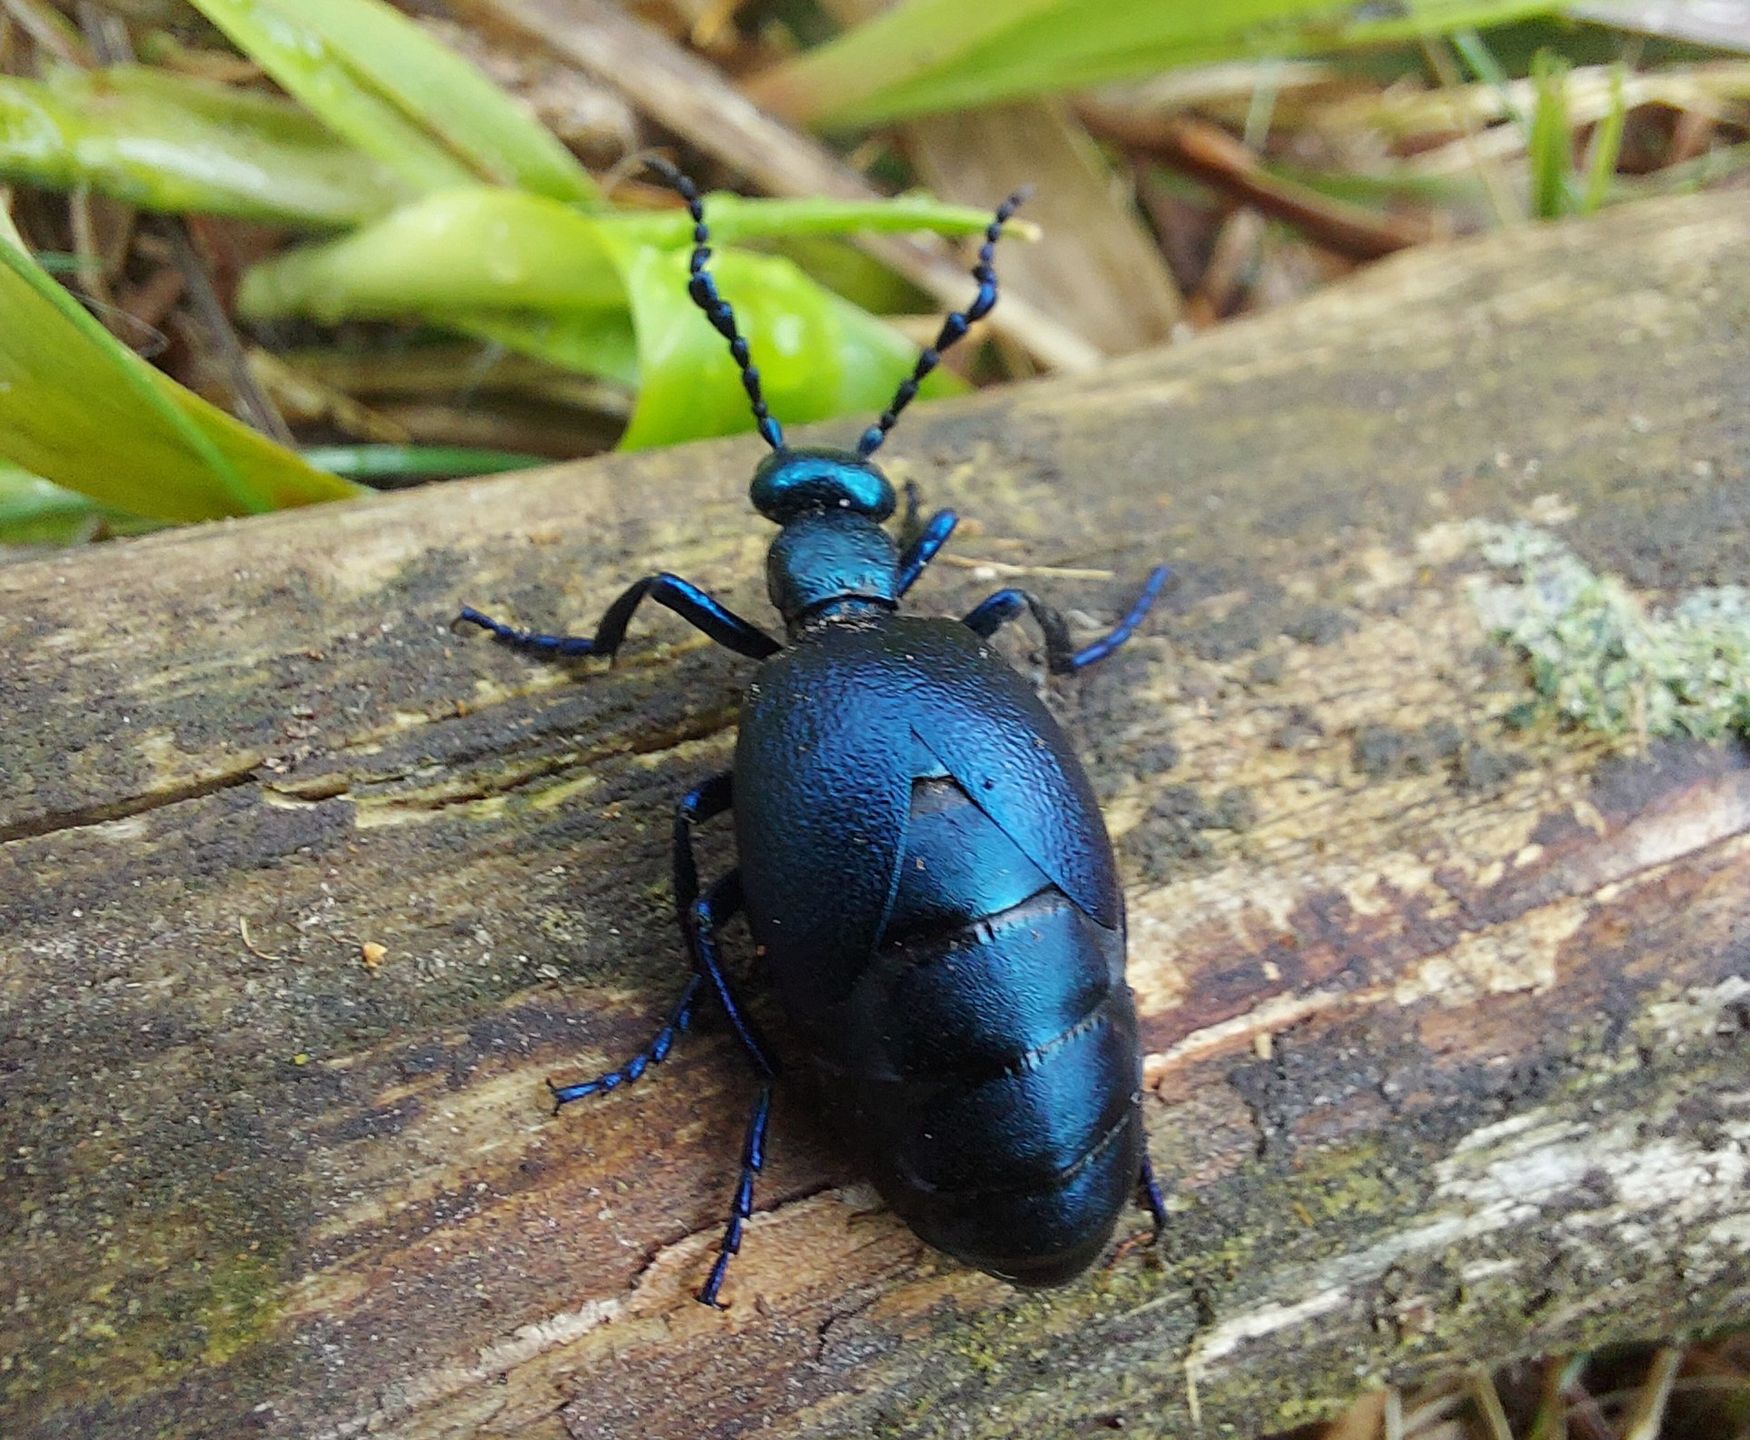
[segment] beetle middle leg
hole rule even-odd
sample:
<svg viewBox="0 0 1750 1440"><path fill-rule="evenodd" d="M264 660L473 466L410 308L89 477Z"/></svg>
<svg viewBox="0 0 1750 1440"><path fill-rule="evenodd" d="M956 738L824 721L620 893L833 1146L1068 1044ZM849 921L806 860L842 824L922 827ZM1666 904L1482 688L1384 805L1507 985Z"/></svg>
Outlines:
<svg viewBox="0 0 1750 1440"><path fill-rule="evenodd" d="M1107 635L1078 650L1070 640L1067 623L1060 612L1026 590L1008 588L994 593L965 616L962 622L982 637L989 638L1004 624L1017 617L1024 610L1030 611L1045 637L1048 669L1057 674L1071 673L1098 662L1120 647L1131 636L1153 605L1171 572L1163 565L1151 572L1131 610Z"/></svg>
<svg viewBox="0 0 1750 1440"><path fill-rule="evenodd" d="M696 923L692 912L700 903L698 877L690 840L692 825L725 812L731 804L731 775L727 772L710 778L683 797L677 808L674 848L675 890L680 923L694 962L692 975L670 1016L651 1042L625 1063L590 1080L560 1087L549 1080L556 1114L564 1105L639 1079L651 1065L663 1063L677 1038L690 1028L697 1003L709 982L741 1033L738 1009L728 998L727 987L714 979L700 959L690 926ZM735 883L734 874L725 879ZM714 956L714 946L707 951Z"/></svg>
<svg viewBox="0 0 1750 1440"><path fill-rule="evenodd" d="M613 1089L640 1078L650 1066L665 1060L678 1036L689 1029L697 1002L703 990L706 976L695 970L668 1019L650 1043L622 1065L588 1081L562 1086L547 1081L553 1097L555 1115L567 1103Z"/></svg>
<svg viewBox="0 0 1750 1440"><path fill-rule="evenodd" d="M467 605L460 610L455 624L470 624L489 631L501 644L538 656L564 658L592 656L613 657L623 641L629 621L640 602L648 598L668 608L721 645L749 658L764 659L780 650L780 644L750 622L733 613L705 591L678 576L664 572L637 580L607 609L593 637L570 636L520 630L496 620Z"/></svg>

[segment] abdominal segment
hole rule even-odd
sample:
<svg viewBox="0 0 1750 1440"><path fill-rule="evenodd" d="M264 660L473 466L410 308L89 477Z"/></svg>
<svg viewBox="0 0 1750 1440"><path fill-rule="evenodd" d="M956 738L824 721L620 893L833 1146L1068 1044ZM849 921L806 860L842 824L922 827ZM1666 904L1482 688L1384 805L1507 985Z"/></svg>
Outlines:
<svg viewBox="0 0 1750 1440"><path fill-rule="evenodd" d="M1124 978L1123 931L1098 925L1040 872L948 777L939 773L917 780L896 897L879 949L858 978L846 1010L845 1049L822 1066L885 1196L924 1239L965 1261L1024 1284L1053 1284L1081 1271L1098 1251L1135 1186L1142 1141L1136 1106L1140 1075L1134 1008Z"/></svg>

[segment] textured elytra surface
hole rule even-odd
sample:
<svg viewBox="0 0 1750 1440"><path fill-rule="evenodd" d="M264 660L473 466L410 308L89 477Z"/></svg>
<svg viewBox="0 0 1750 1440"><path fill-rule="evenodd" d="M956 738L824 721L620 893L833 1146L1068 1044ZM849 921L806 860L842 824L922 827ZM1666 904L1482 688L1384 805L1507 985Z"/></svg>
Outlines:
<svg viewBox="0 0 1750 1440"><path fill-rule="evenodd" d="M193 532L0 569L0 1141L8 1196L0 1230L0 1429L9 1435L1014 1435L1124 1421L1128 1434L1249 1433L1340 1403L1357 1385L1453 1362L1722 1323L1745 1313L1750 771L1741 748L1657 746L1523 722L1525 676L1484 634L1466 596L1469 520L1546 523L1590 566L1664 600L1750 574L1750 447L1741 404L1750 358L1750 201L1723 195L1408 257L1308 304L1079 382L1042 384L909 416L888 463L970 517L952 552L964 562L1068 570L1014 577L939 561L916 607L956 615L1001 583L1025 583L1103 625L1160 558L1182 577L1145 633L1103 667L1050 691L1100 793L1126 882L1153 1154L1176 1210L1164 1247L1126 1246L1069 1291L1025 1298L930 1255L880 1207L798 1105L780 1103L757 1217L718 1316L690 1301L721 1227L752 1077L710 1025L639 1086L549 1120L541 1079L589 1073L641 1044L681 982L666 885L670 801L730 757L741 664L653 617L615 670L539 668L443 629L461 600L529 623L588 624L628 578L669 567L760 616L763 526L742 499L753 443L726 443Z"/></svg>

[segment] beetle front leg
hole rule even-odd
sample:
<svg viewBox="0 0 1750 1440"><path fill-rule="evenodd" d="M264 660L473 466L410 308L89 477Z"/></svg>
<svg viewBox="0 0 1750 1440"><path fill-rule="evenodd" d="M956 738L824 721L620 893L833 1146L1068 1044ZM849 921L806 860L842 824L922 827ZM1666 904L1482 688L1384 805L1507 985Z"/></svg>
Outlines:
<svg viewBox="0 0 1750 1440"><path fill-rule="evenodd" d="M985 639L993 635L1001 626L1029 609L1044 634L1049 671L1060 674L1071 673L1104 659L1128 640L1151 608L1171 573L1165 565L1152 571L1132 608L1113 630L1100 639L1077 651L1070 640L1067 623L1060 612L1029 592L1011 588L994 593L963 618L963 623Z"/></svg>
<svg viewBox="0 0 1750 1440"><path fill-rule="evenodd" d="M900 559L897 570L896 593L902 597L919 578L926 567L945 544L958 523L957 512L945 509L934 513L923 526Z"/></svg>
<svg viewBox="0 0 1750 1440"><path fill-rule="evenodd" d="M640 602L648 598L668 608L721 645L749 658L764 659L780 650L780 644L751 623L733 613L702 589L679 577L665 572L636 581L606 611L593 637L567 636L521 630L496 620L469 606L462 607L454 623L478 626L509 647L542 657L566 658L592 656L613 657L623 641L629 621Z"/></svg>

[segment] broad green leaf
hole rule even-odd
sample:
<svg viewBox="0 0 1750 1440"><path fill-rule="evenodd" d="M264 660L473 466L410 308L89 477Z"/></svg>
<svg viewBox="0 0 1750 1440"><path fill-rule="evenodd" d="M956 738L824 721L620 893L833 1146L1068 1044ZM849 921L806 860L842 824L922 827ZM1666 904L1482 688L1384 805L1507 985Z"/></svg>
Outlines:
<svg viewBox="0 0 1750 1440"><path fill-rule="evenodd" d="M124 348L23 251L10 225L0 226L0 459L112 508L153 519L198 520L348 496L358 488L322 473L176 384Z"/></svg>
<svg viewBox="0 0 1750 1440"><path fill-rule="evenodd" d="M628 309L606 310L471 312L446 318L441 322L447 327L564 369L610 382L629 392L636 390L639 380L638 343Z"/></svg>
<svg viewBox="0 0 1750 1440"><path fill-rule="evenodd" d="M191 0L194 5L316 115L359 148L398 169L419 191L445 189L476 179L517 188L588 206L599 198L593 180L562 144L476 69L380 0Z"/></svg>
<svg viewBox="0 0 1750 1440"><path fill-rule="evenodd" d="M1153 75L1168 69L1269 55L1282 56L1385 43L1464 26L1480 27L1555 10L1553 0L1422 0L1405 10L1345 0L1225 0L1219 5L1162 4L1159 0L1012 0L1000 6L970 6L962 0L910 0L756 82L756 97L794 119L826 129L858 126Z"/></svg>
<svg viewBox="0 0 1750 1440"><path fill-rule="evenodd" d="M473 187L436 193L334 242L299 248L249 270L238 293L238 312L253 320L300 314L331 324L345 318L439 317L483 309L624 309L624 290L595 221L556 201L519 191Z"/></svg>
<svg viewBox="0 0 1750 1440"><path fill-rule="evenodd" d="M127 66L96 72L56 71L44 82L0 76L0 177L63 190L83 185L148 210L226 215L318 229L351 227L410 197L394 172L340 141L299 107L282 100L144 67Z"/></svg>
<svg viewBox="0 0 1750 1440"><path fill-rule="evenodd" d="M793 263L781 258L731 251L718 253L713 264L722 294L734 296L739 329L748 338L771 410L786 426L848 414L878 415L917 360L917 348L907 339L808 279ZM740 432L750 427L747 399L725 343L687 298L688 253L641 247L629 253L626 270L641 367L641 382L636 407L621 446L630 450L695 438ZM952 376L937 370L919 392L926 398L962 388Z"/></svg>
<svg viewBox="0 0 1750 1440"><path fill-rule="evenodd" d="M331 323L348 317L401 318L439 324L641 391L625 444L648 445L749 428L747 405L720 338L691 304L686 291L692 222L682 213L590 217L541 196L479 187L433 195L342 239L293 252L252 269L239 292L239 311L254 319L306 315ZM712 262L753 343L775 413L795 422L854 411L878 412L915 360L916 347L888 327L815 283L790 263L723 248ZM800 230L814 235L875 228L976 233L989 223L986 212L915 199L883 206L716 200L710 201L713 231L748 239ZM938 375L925 393L945 393L959 383Z"/></svg>
<svg viewBox="0 0 1750 1440"><path fill-rule="evenodd" d="M547 198L518 191L472 187L434 194L342 239L296 250L254 267L245 277L238 300L241 313L255 320L300 314L331 323L347 317L442 317L481 309L548 311L626 308L625 288L609 246L617 244L679 248L691 245L691 219L681 211L589 217ZM889 202L759 201L712 195L707 201L714 242L875 230L976 234L989 223L989 213L912 196Z"/></svg>

